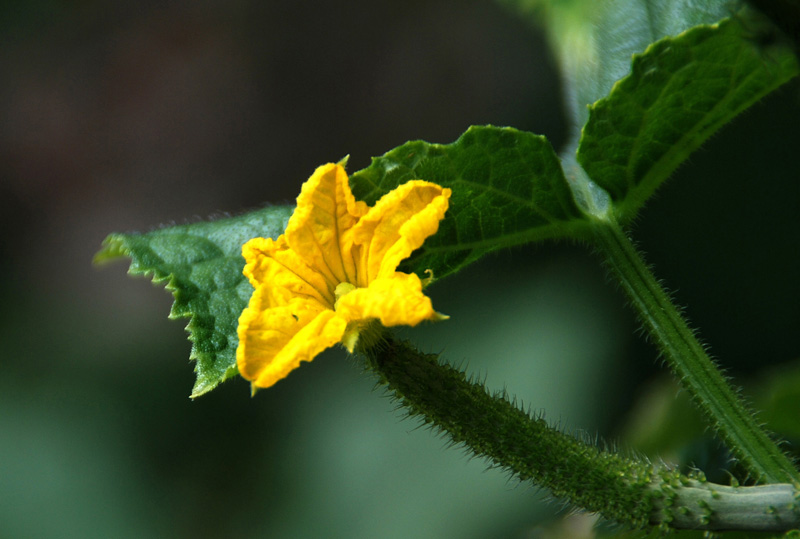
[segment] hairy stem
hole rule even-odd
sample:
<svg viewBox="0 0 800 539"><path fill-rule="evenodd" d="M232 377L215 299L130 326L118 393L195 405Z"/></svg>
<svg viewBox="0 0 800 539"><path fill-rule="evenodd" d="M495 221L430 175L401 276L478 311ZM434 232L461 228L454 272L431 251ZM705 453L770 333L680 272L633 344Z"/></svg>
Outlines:
<svg viewBox="0 0 800 539"><path fill-rule="evenodd" d="M445 432L454 443L462 443L476 454L488 458L494 465L510 470L519 480L529 480L550 490L555 496L567 499L576 505L622 523L638 527L649 524L654 508L654 498L660 494L652 489L653 467L648 463L625 458L584 443L549 426L544 419L533 417L510 402L504 394L490 394L482 384L468 380L464 372L438 362L436 355L420 353L405 342L398 342L388 335L382 343L362 350L370 367L375 371L411 415L416 415Z"/></svg>
<svg viewBox="0 0 800 539"><path fill-rule="evenodd" d="M631 242L616 222L597 219L595 230L595 243L605 257L608 266L613 272L647 328L673 370L710 420L730 449L757 481L771 483L800 482L800 474L787 457L767 435L709 357L668 296L656 280Z"/></svg>
<svg viewBox="0 0 800 539"><path fill-rule="evenodd" d="M469 380L463 372L438 361L438 355L420 353L407 343L386 336L384 340L360 348L371 368L405 408L409 416L416 416L446 433L453 442L463 444L472 452L511 472L520 480L529 480L580 507L633 527L657 526L676 529L786 531L800 526L800 492L789 483L750 487L730 487L706 482L702 475L686 476L674 470L623 457L586 444L551 427L541 418L533 417L513 404L504 394L490 394L483 385Z"/></svg>

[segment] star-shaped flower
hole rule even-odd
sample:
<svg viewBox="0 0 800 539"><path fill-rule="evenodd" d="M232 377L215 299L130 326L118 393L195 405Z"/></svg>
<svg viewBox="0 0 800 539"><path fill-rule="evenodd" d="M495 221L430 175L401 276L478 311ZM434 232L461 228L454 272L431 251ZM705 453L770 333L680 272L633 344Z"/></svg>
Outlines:
<svg viewBox="0 0 800 539"><path fill-rule="evenodd" d="M240 375L251 381L253 389L269 387L285 377L303 361L310 361L321 352L337 343L343 343L352 353L361 332L377 319L383 326L416 325L424 320L436 320L447 318L433 310L430 299L422 293L422 282L416 274L397 272L397 266L435 232L448 207L451 190L423 180L410 181L383 196L372 208L355 199L350 189L346 172L340 164L328 164L318 168L303 186L285 232L276 240L261 238L252 239L243 246L244 272L255 289L248 306L239 318L237 360Z"/></svg>

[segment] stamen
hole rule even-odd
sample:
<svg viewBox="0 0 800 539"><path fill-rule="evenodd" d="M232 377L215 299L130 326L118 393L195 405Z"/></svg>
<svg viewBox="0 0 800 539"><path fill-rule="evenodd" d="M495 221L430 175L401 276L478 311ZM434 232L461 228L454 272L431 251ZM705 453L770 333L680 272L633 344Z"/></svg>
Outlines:
<svg viewBox="0 0 800 539"><path fill-rule="evenodd" d="M335 297L334 310L336 310L340 299L350 292L356 289L356 286L348 282L341 282L336 286L335 291Z"/></svg>

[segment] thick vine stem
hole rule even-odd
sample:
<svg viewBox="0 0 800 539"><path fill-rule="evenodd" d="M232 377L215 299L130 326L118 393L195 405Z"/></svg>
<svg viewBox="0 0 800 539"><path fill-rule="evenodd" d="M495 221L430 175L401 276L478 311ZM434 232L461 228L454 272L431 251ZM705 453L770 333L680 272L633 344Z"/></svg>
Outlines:
<svg viewBox="0 0 800 539"><path fill-rule="evenodd" d="M800 492L790 484L777 484L743 487L723 486L694 479L667 480L660 485L654 484L653 488L661 491L663 495L657 498L650 524L680 529L698 529L716 531L730 530L783 532L800 527Z"/></svg>
<svg viewBox="0 0 800 539"><path fill-rule="evenodd" d="M408 344L386 336L385 340L375 346L359 349L367 358L367 365L375 371L411 415L419 416L426 422L445 432L453 442L463 444L476 454L490 460L492 464L510 470L519 480L529 480L550 490L554 496L565 498L580 507L634 527L646 526L650 522L654 507L654 499L661 492L651 488L655 468L649 463L626 458L584 443L549 426L544 419L533 417L510 402L504 394L490 394L482 384L468 380L464 372L439 362L436 355L420 353Z"/></svg>
<svg viewBox="0 0 800 539"><path fill-rule="evenodd" d="M800 483L800 474L789 459L768 436L709 357L668 296L656 280L631 242L613 218L602 219L596 218L594 230L595 244L605 257L608 266L617 278L650 334L658 345L668 363L707 416L733 454L758 482L775 483Z"/></svg>
<svg viewBox="0 0 800 539"><path fill-rule="evenodd" d="M482 384L468 380L464 372L438 361L438 355L420 353L410 345L384 334L384 340L374 340L372 345L359 347L371 368L412 416L416 416L446 433L453 442L463 444L473 452L508 470L520 480L529 480L580 507L633 527L655 526L672 529L785 531L800 527L800 491L789 483L750 487L730 487L706 482L701 474L689 477L670 469L600 450L552 428L542 419L531 416L510 402L504 394L490 394Z"/></svg>

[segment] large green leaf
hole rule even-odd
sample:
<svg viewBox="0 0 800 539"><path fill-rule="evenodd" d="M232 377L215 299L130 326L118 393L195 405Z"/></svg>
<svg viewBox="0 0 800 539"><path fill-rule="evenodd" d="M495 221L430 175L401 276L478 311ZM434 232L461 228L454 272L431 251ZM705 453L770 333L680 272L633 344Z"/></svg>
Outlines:
<svg viewBox="0 0 800 539"><path fill-rule="evenodd" d="M373 160L371 165L351 176L351 185L356 197L371 204L381 196L406 181L419 178L453 189L449 208L437 234L429 239L403 267L421 274L429 268L437 278L454 272L488 252L498 248L552 238L579 237L587 231L589 223L576 205L556 154L546 138L511 128L483 126L470 128L455 143L443 145L417 141L409 142Z"/></svg>
<svg viewBox="0 0 800 539"><path fill-rule="evenodd" d="M610 194L619 220L624 223L631 219L659 185L703 142L716 130L752 104L797 74L798 68L794 54L781 48L760 49L748 38L746 26L739 20L726 20L718 24L695 27L675 37L662 39L634 58L632 73L614 85L610 95L593 105L581 138L577 158L591 179Z"/></svg>
<svg viewBox="0 0 800 539"><path fill-rule="evenodd" d="M196 360L195 370L197 377L191 396L196 397L209 391L226 379L237 374L236 359L238 317L248 302L253 290L243 275L244 260L241 254L242 245L248 240L258 236L275 238L283 232L294 207L288 206L274 206L236 217L164 228L141 234L113 234L107 237L101 250L95 257L95 262L102 263L123 256L131 257L129 273L135 275L151 275L156 283L166 282L166 288L172 292L175 300L169 318L191 318L187 327L193 344L190 358Z"/></svg>

